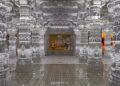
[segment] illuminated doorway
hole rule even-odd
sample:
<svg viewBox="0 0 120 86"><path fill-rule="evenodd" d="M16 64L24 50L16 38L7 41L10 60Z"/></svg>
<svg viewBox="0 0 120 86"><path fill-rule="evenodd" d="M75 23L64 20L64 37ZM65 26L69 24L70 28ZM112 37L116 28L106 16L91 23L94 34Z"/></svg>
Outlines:
<svg viewBox="0 0 120 86"><path fill-rule="evenodd" d="M49 41L48 45L49 43L48 47L49 45L48 50L49 52L53 52L56 53L54 52L58 53L56 52L63 53L70 53L71 49L72 51L71 42L71 35L69 34L50 34L49 37Z"/></svg>
<svg viewBox="0 0 120 86"><path fill-rule="evenodd" d="M47 55L73 55L75 51L75 37L72 31L70 33L69 31L71 30L63 31L65 30L59 31L60 30L56 31L55 32L55 29L53 33L51 29L50 31L48 31L46 35L46 38L45 42L46 40L45 44L46 48L45 46L46 54Z"/></svg>

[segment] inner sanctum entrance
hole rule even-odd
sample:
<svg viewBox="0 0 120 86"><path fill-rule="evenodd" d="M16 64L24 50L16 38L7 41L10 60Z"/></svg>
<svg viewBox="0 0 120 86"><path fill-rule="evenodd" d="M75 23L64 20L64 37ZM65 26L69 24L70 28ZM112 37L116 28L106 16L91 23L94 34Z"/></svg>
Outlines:
<svg viewBox="0 0 120 86"><path fill-rule="evenodd" d="M71 41L71 35L66 33L62 33L60 34L50 34L48 40L49 44L48 42L48 51L54 53L58 53L56 52L63 53L70 53L72 49L71 43L72 39Z"/></svg>
<svg viewBox="0 0 120 86"><path fill-rule="evenodd" d="M46 33L46 41L45 39L46 43L46 55L73 55L75 51L75 39L73 38L75 38L74 34L72 30L66 30L58 31L60 30L55 31L54 29L54 32L52 28L50 31L49 29Z"/></svg>

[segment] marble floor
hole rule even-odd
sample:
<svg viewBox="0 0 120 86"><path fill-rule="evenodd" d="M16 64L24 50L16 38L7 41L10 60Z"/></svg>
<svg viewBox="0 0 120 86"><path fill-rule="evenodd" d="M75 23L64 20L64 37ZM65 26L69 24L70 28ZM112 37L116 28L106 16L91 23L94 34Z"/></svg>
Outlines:
<svg viewBox="0 0 120 86"><path fill-rule="evenodd" d="M79 59L77 57L73 56L47 56L41 59L42 60L41 63L44 64L79 64Z"/></svg>
<svg viewBox="0 0 120 86"><path fill-rule="evenodd" d="M14 67L15 69L15 65L14 64L10 65L11 69L10 73L8 75L9 77L1 79L0 82L0 86L109 86L108 83L107 77L107 73L109 65L109 58L105 59L105 58L102 59L100 64L96 65L92 64L80 64L77 57L46 57L41 59L41 64L33 64L32 69L31 71L24 72L24 69L22 72L16 73ZM25 67L25 70L29 69L31 67L27 66L29 67ZM15 60L16 61L15 59L13 62L13 64ZM53 61L53 65L52 63Z"/></svg>

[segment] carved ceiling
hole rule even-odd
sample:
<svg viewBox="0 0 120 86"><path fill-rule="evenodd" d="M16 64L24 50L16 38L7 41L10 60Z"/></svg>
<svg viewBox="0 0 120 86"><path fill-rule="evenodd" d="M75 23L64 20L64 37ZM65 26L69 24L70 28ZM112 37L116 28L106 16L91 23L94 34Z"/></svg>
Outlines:
<svg viewBox="0 0 120 86"><path fill-rule="evenodd" d="M43 21L44 25L49 25L51 24L56 26L57 25L62 25L77 24L75 25L83 23L85 18L88 16L89 16L90 12L88 11L90 11L89 7L94 3L92 2L96 3L93 1L97 1L99 2L100 0L3 0L2 1L1 3L9 2L13 4L12 10L10 11L11 15L10 17L12 16L14 18L19 18L20 16L20 11L19 7L20 9L20 4L26 4L30 6L30 12L31 16L32 16L37 19L35 20L42 21ZM3 10L4 13L5 9L6 8L12 7L6 5L6 7L1 7L0 10L1 11ZM105 3L105 0L101 0L102 2L104 7ZM103 11L104 12L105 12L104 10L100 12L102 12L103 16L102 14L103 17L104 15ZM94 11L93 9L91 12ZM70 23L71 22L73 23Z"/></svg>

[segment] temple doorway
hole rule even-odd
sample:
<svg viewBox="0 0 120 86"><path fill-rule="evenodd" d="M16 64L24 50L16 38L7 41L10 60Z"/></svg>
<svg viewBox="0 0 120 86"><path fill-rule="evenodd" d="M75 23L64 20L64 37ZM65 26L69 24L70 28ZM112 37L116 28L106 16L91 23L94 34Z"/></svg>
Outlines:
<svg viewBox="0 0 120 86"><path fill-rule="evenodd" d="M52 28L50 31L46 32L46 36L45 34L46 38L45 42L46 41L45 43L46 45L45 44L46 48L45 46L46 50L45 48L46 52L46 55L74 55L75 49L75 38L74 40L75 36L72 30L71 31L69 30L64 30L60 31L58 29L56 33L55 29L53 33Z"/></svg>

